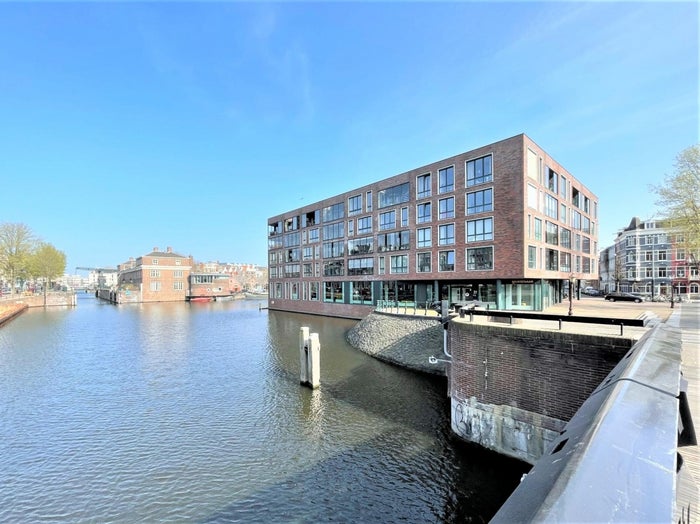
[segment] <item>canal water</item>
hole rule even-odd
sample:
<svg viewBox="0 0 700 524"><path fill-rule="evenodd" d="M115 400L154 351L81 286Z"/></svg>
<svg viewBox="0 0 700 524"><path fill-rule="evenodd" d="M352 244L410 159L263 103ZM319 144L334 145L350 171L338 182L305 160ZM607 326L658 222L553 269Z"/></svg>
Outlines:
<svg viewBox="0 0 700 524"><path fill-rule="evenodd" d="M487 521L515 488L526 466L463 443L451 435L445 380L422 375L383 363L348 347L344 336L354 321L259 310L259 302L245 300L199 304L177 303L113 306L86 295L80 295L76 308L31 309L0 329L0 522L437 522ZM299 384L299 330L302 325L319 334L321 345L321 387L314 391Z"/></svg>

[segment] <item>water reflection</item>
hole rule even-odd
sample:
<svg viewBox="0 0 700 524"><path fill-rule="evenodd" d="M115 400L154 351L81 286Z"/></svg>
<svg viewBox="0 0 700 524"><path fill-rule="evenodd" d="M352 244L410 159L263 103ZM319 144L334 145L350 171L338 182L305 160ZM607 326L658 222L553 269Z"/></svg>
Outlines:
<svg viewBox="0 0 700 524"><path fill-rule="evenodd" d="M81 296L77 309L32 310L0 330L0 522L188 521L227 522L395 521L450 522L489 518L518 482L523 466L461 444L450 435L445 380L428 378L379 362L350 348L343 338L353 321L261 311L257 302L242 301L201 304L161 304L115 307ZM302 325L319 334L321 342L321 389L312 390L299 384L299 330Z"/></svg>

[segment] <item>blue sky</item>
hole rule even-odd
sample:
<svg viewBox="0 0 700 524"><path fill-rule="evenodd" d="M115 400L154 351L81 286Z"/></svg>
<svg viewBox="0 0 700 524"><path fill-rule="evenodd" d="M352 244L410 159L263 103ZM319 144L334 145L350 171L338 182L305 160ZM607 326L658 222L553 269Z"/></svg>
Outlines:
<svg viewBox="0 0 700 524"><path fill-rule="evenodd" d="M67 255L69 273L77 266L112 266L166 245L198 260L266 264L268 217L520 133L526 133L597 195L600 201L600 248L608 245L633 216L652 217L656 198L648 187L672 172L677 153L698 142L698 3L662 2L318 3L176 2L0 3L0 222L21 222Z"/></svg>

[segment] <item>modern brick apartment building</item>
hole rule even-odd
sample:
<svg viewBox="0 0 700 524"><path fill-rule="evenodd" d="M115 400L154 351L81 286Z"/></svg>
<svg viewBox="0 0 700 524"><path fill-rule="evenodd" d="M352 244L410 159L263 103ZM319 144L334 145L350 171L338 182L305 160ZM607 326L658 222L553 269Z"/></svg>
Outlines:
<svg viewBox="0 0 700 524"><path fill-rule="evenodd" d="M496 309L541 310L561 300L572 276L579 280L597 280L598 198L528 137L523 133L329 198L270 218L268 222L269 308L351 318L363 318L381 301L397 302L422 307L436 300L462 301L475 298Z"/></svg>
<svg viewBox="0 0 700 524"><path fill-rule="evenodd" d="M189 286L189 278L193 263L192 257L183 256L173 252L169 246L164 253L158 247L154 247L152 252L119 265L119 279L118 286L121 293L133 293L139 297L128 301L149 302L185 301Z"/></svg>

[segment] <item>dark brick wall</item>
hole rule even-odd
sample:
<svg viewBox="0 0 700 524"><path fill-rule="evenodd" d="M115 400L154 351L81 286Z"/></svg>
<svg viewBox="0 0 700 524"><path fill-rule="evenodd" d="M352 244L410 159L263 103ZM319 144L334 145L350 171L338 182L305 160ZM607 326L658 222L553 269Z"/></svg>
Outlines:
<svg viewBox="0 0 700 524"><path fill-rule="evenodd" d="M633 345L634 340L617 337L603 337L552 331L538 331L502 326L462 322L450 322L448 343L452 356L451 397L462 400L473 397L480 402L496 405L508 405L561 420L568 421L583 403Z"/></svg>

